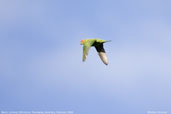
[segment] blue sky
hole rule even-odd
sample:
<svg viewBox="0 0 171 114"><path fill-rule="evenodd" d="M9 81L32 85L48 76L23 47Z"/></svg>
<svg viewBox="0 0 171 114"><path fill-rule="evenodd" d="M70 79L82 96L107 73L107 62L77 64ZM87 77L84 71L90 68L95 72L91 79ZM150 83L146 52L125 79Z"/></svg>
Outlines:
<svg viewBox="0 0 171 114"><path fill-rule="evenodd" d="M147 111L160 111L171 112L171 82L171 69L171 21L170 8L171 1L167 0L106 0L88 0L84 1L78 0L20 0L1 0L0 3L0 63L0 110L5 110L9 111L18 110L28 111L33 110L41 111L50 110L64 111L71 110L76 114L147 114ZM94 48L91 49L85 63L82 62L82 47L79 41L85 38L99 38L112 41L104 45L106 50L109 62L108 66L104 65L99 58Z"/></svg>

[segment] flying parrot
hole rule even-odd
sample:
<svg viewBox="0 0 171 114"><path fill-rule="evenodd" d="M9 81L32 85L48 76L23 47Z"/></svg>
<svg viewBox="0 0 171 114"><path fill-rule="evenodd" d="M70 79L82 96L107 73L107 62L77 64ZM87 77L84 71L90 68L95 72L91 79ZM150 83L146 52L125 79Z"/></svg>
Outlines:
<svg viewBox="0 0 171 114"><path fill-rule="evenodd" d="M85 40L81 40L80 44L83 45L83 59L82 57L83 63L85 61L87 56L88 56L88 54L90 47L94 46L95 47L97 51L99 56L104 64L107 65L108 65L108 61L105 51L103 47L103 43L109 42L109 40L94 39L83 39Z"/></svg>

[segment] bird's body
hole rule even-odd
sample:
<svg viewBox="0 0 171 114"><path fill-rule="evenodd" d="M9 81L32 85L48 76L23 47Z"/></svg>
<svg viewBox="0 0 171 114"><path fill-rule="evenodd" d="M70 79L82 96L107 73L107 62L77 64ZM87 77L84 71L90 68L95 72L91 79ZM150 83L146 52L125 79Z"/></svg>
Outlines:
<svg viewBox="0 0 171 114"><path fill-rule="evenodd" d="M105 51L103 47L103 43L109 42L107 40L95 39L83 39L85 40L81 40L81 44L83 45L83 61L85 61L87 56L88 56L88 54L90 47L94 46L96 49L100 57L104 64L108 65L108 61Z"/></svg>

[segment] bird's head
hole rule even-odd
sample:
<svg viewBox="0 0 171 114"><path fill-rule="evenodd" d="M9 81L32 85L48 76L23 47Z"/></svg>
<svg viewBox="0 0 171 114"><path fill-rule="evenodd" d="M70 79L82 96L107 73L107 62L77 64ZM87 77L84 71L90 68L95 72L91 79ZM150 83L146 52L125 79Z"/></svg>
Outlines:
<svg viewBox="0 0 171 114"><path fill-rule="evenodd" d="M84 44L85 40L81 40L80 43L82 46Z"/></svg>

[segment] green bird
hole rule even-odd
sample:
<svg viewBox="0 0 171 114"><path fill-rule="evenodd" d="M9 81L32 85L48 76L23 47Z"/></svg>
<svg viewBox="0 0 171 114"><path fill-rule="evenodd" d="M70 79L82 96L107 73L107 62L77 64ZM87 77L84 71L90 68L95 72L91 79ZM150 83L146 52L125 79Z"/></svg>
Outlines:
<svg viewBox="0 0 171 114"><path fill-rule="evenodd" d="M85 61L87 56L88 56L88 54L90 47L94 46L95 47L97 51L99 56L104 64L107 65L108 65L108 61L105 51L103 47L103 43L109 42L109 40L94 39L83 39L85 40L81 40L80 44L83 45L83 59L82 57L83 63Z"/></svg>

